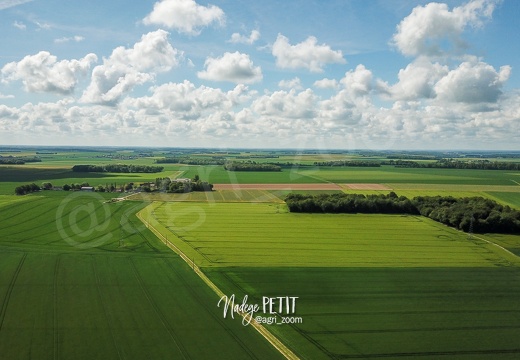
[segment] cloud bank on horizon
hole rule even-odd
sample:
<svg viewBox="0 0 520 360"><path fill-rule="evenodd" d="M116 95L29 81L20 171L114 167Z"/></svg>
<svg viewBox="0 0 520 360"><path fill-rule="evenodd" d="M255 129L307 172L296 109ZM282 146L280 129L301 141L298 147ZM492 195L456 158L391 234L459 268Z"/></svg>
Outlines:
<svg viewBox="0 0 520 360"><path fill-rule="evenodd" d="M343 40L337 25L342 23L348 39L348 14L323 4L323 17L330 20L330 25L308 23L303 30L276 20L276 2L267 1L262 8L246 1L241 11L194 0L160 0L143 12L144 5L127 9L120 20L129 27L118 30L128 39L140 31L140 36L108 48L88 39L104 32L111 35L110 18L100 19L96 27L67 24L64 17L47 18L50 14L34 15L37 2L22 0L0 0L0 16L12 21L4 23L21 43L15 57L4 50L0 53L0 144L54 144L218 147L222 148L243 147L377 149L518 149L520 129L520 90L512 80L518 45L510 43L512 50L487 61L477 39L491 27L489 40L515 35L500 33L497 29L508 29L507 18L501 17L502 26L492 27L494 16L502 7L519 5L496 0L451 1L452 5L434 2L419 4L407 10L391 27L382 46L375 51L361 50L372 45L359 38L357 44ZM26 50L35 48L26 34L30 31L48 40L37 45L44 48L33 52ZM103 11L103 4L93 1L97 11ZM378 27L377 19L367 26ZM274 21L262 23L273 14Z"/></svg>

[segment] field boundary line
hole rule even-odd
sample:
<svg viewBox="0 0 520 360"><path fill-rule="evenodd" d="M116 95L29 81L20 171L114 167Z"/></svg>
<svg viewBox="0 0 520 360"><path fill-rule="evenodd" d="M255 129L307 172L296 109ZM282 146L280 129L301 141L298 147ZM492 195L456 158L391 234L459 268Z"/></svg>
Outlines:
<svg viewBox="0 0 520 360"><path fill-rule="evenodd" d="M520 257L505 248L500 245L495 243L492 241L478 236L474 234L471 234L471 238L472 237L485 242L496 247L497 247L513 257L516 261L520 260ZM444 226L448 228L452 229L456 232L461 233L465 235L468 235L468 233L458 229L447 226L449 225L444 225ZM508 259L506 258L505 260L514 266L518 265L513 263ZM424 218L421 216L414 216L414 217L419 219ZM443 226L440 222L438 225ZM498 255L502 256L504 255L500 254ZM426 219L430 219L428 218L426 217Z"/></svg>
<svg viewBox="0 0 520 360"><path fill-rule="evenodd" d="M515 254L498 244L490 240L488 240L484 238L482 238L473 234L471 236L475 238L483 241L491 245L493 245L497 247L502 250L511 255L515 258L520 260L520 257L519 257Z"/></svg>
<svg viewBox="0 0 520 360"><path fill-rule="evenodd" d="M146 226L150 230L167 246L183 259L203 281L210 288L221 298L226 296L200 269L190 258L183 253L181 249L167 239L151 224L142 216L142 213L148 206L139 211L136 215ZM300 359L292 351L275 336L264 327L253 320L249 323L272 345L286 358L292 360ZM246 317L246 313L239 313L244 318Z"/></svg>

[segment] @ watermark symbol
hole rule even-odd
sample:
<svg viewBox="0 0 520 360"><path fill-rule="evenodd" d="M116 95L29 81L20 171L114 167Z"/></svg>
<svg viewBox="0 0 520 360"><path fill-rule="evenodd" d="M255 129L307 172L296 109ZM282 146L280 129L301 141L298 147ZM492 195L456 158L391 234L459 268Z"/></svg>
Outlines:
<svg viewBox="0 0 520 360"><path fill-rule="evenodd" d="M236 302L235 293L230 296L223 295L216 306L223 309L223 317L226 318L229 316L234 319L236 315L242 316L242 323L245 327L253 322L257 324L272 325L295 324L299 324L303 323L303 317L295 316L297 300L300 297L292 296L283 296L273 297L263 296L261 304L253 303L248 303L248 295L245 295L240 303ZM256 315L260 313L263 315Z"/></svg>
<svg viewBox="0 0 520 360"><path fill-rule="evenodd" d="M101 246L109 241L113 235L108 231L111 220L111 211L105 199L100 195L94 192L87 192L77 191L67 196L60 204L56 213L56 221L57 229L62 239L72 246L81 249L87 249Z"/></svg>

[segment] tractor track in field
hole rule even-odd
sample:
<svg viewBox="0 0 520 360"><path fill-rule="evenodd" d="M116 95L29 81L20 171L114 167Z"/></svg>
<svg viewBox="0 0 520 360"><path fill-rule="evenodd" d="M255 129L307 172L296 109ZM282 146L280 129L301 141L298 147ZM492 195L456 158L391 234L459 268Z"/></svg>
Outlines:
<svg viewBox="0 0 520 360"><path fill-rule="evenodd" d="M24 253L12 277L5 296L4 301L0 310L0 332L2 328L9 303L12 292L19 274L27 256L27 253Z"/></svg>
<svg viewBox="0 0 520 360"><path fill-rule="evenodd" d="M24 210L20 212L15 213L11 216L3 217L2 220L5 221L9 220L9 219L18 217L23 214L30 211L34 211L34 208L29 208L31 209ZM44 210L40 213L36 215L31 216L31 221L40 217L48 215L49 212L48 209L42 209ZM21 225L17 222L14 222L14 223L8 226L4 225L3 230L13 227L15 227ZM12 213L14 209L13 208L9 208L9 212ZM26 203L20 203L20 205L24 204L28 204ZM36 204L35 207L37 207ZM35 202L34 200L33 203Z"/></svg>
<svg viewBox="0 0 520 360"><path fill-rule="evenodd" d="M96 269L95 259L90 255L90 261L92 266L92 270L95 278L98 297L102 307L104 316L108 324L108 328L110 333L111 339L116 350L117 350L118 358L122 360L123 358L122 352L116 340L114 332L109 320L108 313L105 300L103 299L102 292L100 286L100 279L98 273Z"/></svg>
<svg viewBox="0 0 520 360"><path fill-rule="evenodd" d="M173 342L178 349L180 353L184 359L191 359L189 354L181 343L177 340L177 336L174 331L170 325L165 319L164 315L154 300L149 292L146 288L132 257L130 257L130 262L132 266L134 273L140 287L151 306L154 311L166 330L170 336Z"/></svg>
<svg viewBox="0 0 520 360"><path fill-rule="evenodd" d="M490 355L489 359L493 358L492 355L503 354L520 354L520 348L516 349L501 349L479 350L442 351L414 352L392 353L385 353L363 354L358 355L336 354L332 354L332 359L356 359L379 358L394 358L417 357L440 357L440 356L449 358L454 356L469 355Z"/></svg>
<svg viewBox="0 0 520 360"><path fill-rule="evenodd" d="M182 282L186 288L196 300L199 305L215 320L219 323L219 324L240 346L250 357L252 359L259 359L244 343L240 338L236 336L234 332L227 327L221 317L217 316L206 307L205 304L198 295L193 289L192 287L184 277L178 273L178 277ZM176 271L173 265L169 259L165 259L163 260L172 271L176 274Z"/></svg>
<svg viewBox="0 0 520 360"><path fill-rule="evenodd" d="M136 226L135 229L137 230L135 231L143 241L144 244L149 247L152 251L156 253L160 253L160 250L155 247L148 239L149 238L145 237L141 230ZM130 237L132 235L130 234L123 238L124 239L126 239Z"/></svg>
<svg viewBox="0 0 520 360"><path fill-rule="evenodd" d="M198 249L193 246L189 240L186 240L186 238L178 233L178 232L174 231L171 227L165 226L165 228L169 231L176 237L180 240L188 245L196 252L204 258L209 263L215 263L214 261L209 258L203 253L198 251ZM156 209L155 208L151 214L153 218L158 222L155 211ZM164 203L157 208L158 209L164 205ZM166 237L166 240L169 244L169 241Z"/></svg>
<svg viewBox="0 0 520 360"><path fill-rule="evenodd" d="M42 225L34 226L28 229L27 228L20 231L15 232L8 234L12 236L18 235L29 232L34 233L36 229L43 228L47 228L48 226L47 222L42 222ZM89 214L87 214L75 220L75 224L76 224L84 220L88 220L92 216ZM38 232L38 236L43 236L48 235L55 234L56 230L52 229L46 232ZM45 212L31 218L31 221L47 215L49 211L45 211ZM69 224L63 227L63 231L70 229L73 225ZM58 240L52 241L47 244L58 243L64 240L60 238ZM71 215L71 211L70 211L62 215L63 219L64 218ZM117 208L111 215L117 214L122 208ZM18 226L18 224L14 224L10 226L3 228L3 230L14 226ZM100 207L99 207L94 209L97 211ZM26 241L22 240L20 242L24 243ZM103 220L107 221L107 219Z"/></svg>
<svg viewBox="0 0 520 360"><path fill-rule="evenodd" d="M61 259L60 253L59 255L58 253L55 265L53 277L53 348L54 360L59 359L59 331L58 310L58 295L57 297L58 279L59 267Z"/></svg>
<svg viewBox="0 0 520 360"><path fill-rule="evenodd" d="M442 327L443 328L435 327L413 328L391 329L370 329L348 330L327 330L305 331L302 332L309 334L317 335L342 334L368 334L391 333L401 333L421 331L422 332L449 331L458 331L481 330L489 330L512 329L516 329L520 328L520 325L495 325L491 326L464 326Z"/></svg>
<svg viewBox="0 0 520 360"><path fill-rule="evenodd" d="M44 200L44 198L35 198L37 199L32 199L28 201L24 201L16 203L14 203L8 207L9 208L5 210L12 215L8 216L2 217L3 222L12 218L15 218L27 212L35 210L34 209L35 205L34 203ZM27 205L32 204L33 206L19 212L15 212L16 208ZM5 209L0 210L3 212L4 210Z"/></svg>

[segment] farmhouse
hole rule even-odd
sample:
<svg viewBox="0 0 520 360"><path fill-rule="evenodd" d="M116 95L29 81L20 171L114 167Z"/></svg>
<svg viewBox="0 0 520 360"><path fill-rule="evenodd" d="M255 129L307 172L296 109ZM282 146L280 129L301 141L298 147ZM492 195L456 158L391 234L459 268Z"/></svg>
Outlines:
<svg viewBox="0 0 520 360"><path fill-rule="evenodd" d="M88 191L92 192L96 191L94 189L94 187L88 186L83 186L85 187L81 187L81 191Z"/></svg>
<svg viewBox="0 0 520 360"><path fill-rule="evenodd" d="M151 187L155 187L155 183L151 182L143 182L145 183L141 183L140 182L139 187L143 187L147 186L153 188Z"/></svg>

